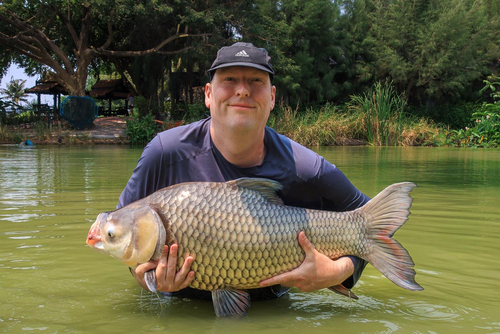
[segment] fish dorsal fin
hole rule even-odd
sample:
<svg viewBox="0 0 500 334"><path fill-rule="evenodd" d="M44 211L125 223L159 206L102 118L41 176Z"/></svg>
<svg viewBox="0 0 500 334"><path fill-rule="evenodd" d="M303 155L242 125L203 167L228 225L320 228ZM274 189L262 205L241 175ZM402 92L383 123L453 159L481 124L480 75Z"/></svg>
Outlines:
<svg viewBox="0 0 500 334"><path fill-rule="evenodd" d="M237 317L246 315L247 312L250 306L250 296L248 292L243 290L238 290L230 288L225 288L227 289L212 290L212 299L216 315L220 317L237 316Z"/></svg>
<svg viewBox="0 0 500 334"><path fill-rule="evenodd" d="M235 180L229 181L227 183L235 186L249 189L258 192L266 199L270 202L277 204L283 204L282 200L277 194L278 191L282 189L282 185L278 182L273 180L262 178L240 178Z"/></svg>

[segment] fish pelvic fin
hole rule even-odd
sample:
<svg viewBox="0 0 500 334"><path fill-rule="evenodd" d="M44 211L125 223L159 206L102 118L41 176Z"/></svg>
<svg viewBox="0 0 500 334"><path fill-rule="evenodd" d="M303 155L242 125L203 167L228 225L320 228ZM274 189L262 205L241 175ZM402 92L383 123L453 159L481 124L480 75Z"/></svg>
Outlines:
<svg viewBox="0 0 500 334"><path fill-rule="evenodd" d="M353 299L358 300L359 298L349 289L348 289L341 284L327 288L330 290L336 293Z"/></svg>
<svg viewBox="0 0 500 334"><path fill-rule="evenodd" d="M240 317L246 315L248 310L250 306L250 296L248 292L244 290L238 290L230 288L224 288L226 289L212 290L212 299L215 312L218 317Z"/></svg>
<svg viewBox="0 0 500 334"><path fill-rule="evenodd" d="M413 268L414 263L408 252L399 242L392 238L393 234L406 222L410 213L409 209L413 200L409 194L416 185L410 182L404 182L391 185L382 191L359 210L364 212L373 242L373 252L363 257L368 261L378 270L394 283L399 286L408 290L415 291L419 291L424 289L415 280L416 271Z"/></svg>
<svg viewBox="0 0 500 334"><path fill-rule="evenodd" d="M145 272L144 275L144 280L148 288L151 292L155 293L157 292L156 281L156 276L155 269L151 269L151 270Z"/></svg>

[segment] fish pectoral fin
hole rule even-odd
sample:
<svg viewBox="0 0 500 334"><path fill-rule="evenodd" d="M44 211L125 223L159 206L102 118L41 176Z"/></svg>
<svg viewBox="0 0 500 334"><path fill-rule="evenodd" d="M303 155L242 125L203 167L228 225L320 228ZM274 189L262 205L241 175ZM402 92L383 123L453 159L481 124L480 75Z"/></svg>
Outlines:
<svg viewBox="0 0 500 334"><path fill-rule="evenodd" d="M247 311L250 306L250 296L248 292L244 290L238 290L230 288L215 290L212 291L212 299L216 315L220 317L237 316L242 316L246 315Z"/></svg>
<svg viewBox="0 0 500 334"><path fill-rule="evenodd" d="M151 269L151 270L145 272L144 275L144 279L146 284L148 288L151 292L155 293L157 292L156 283L156 278L155 269Z"/></svg>
<svg viewBox="0 0 500 334"><path fill-rule="evenodd" d="M327 288L330 290L336 293L353 299L358 300L358 297L349 289L348 289L341 284Z"/></svg>

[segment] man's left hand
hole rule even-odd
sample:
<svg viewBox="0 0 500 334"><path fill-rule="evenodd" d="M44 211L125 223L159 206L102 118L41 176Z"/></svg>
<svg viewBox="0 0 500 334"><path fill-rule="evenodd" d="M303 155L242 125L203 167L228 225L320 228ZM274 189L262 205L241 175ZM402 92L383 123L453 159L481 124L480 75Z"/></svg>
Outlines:
<svg viewBox="0 0 500 334"><path fill-rule="evenodd" d="M298 240L305 253L305 258L302 264L294 270L278 275L260 282L259 287L265 287L279 284L286 287L295 287L304 292L314 291L319 289L331 287L342 283L354 273L354 266L351 260L347 257L343 257L333 260L322 254L317 251L314 246L307 238L302 230L298 235Z"/></svg>

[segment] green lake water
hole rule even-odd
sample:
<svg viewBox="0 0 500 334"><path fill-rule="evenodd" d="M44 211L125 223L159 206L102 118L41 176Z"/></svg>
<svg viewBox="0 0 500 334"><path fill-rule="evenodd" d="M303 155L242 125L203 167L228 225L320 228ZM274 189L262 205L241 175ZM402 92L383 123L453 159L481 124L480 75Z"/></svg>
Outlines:
<svg viewBox="0 0 500 334"><path fill-rule="evenodd" d="M6 145L0 147L0 332L11 333L37 332L56 333L251 333L500 333L500 239L500 150L478 150L443 148L373 148L369 147L319 148L319 153L338 166L358 188L372 197L389 184L404 181L413 181L419 185L411 194L414 199L410 219L394 236L408 249L416 264L417 280L426 290L419 292L410 292L396 286L369 265L353 290L360 298L355 302L324 289L310 294L292 290L288 296L272 301L253 302L248 315L240 319L216 319L211 302L182 299L161 299L140 289L124 265L89 248L85 243L88 230L98 213L114 209L119 195L134 168L142 150L123 146L65 147L39 147L28 149Z"/></svg>

